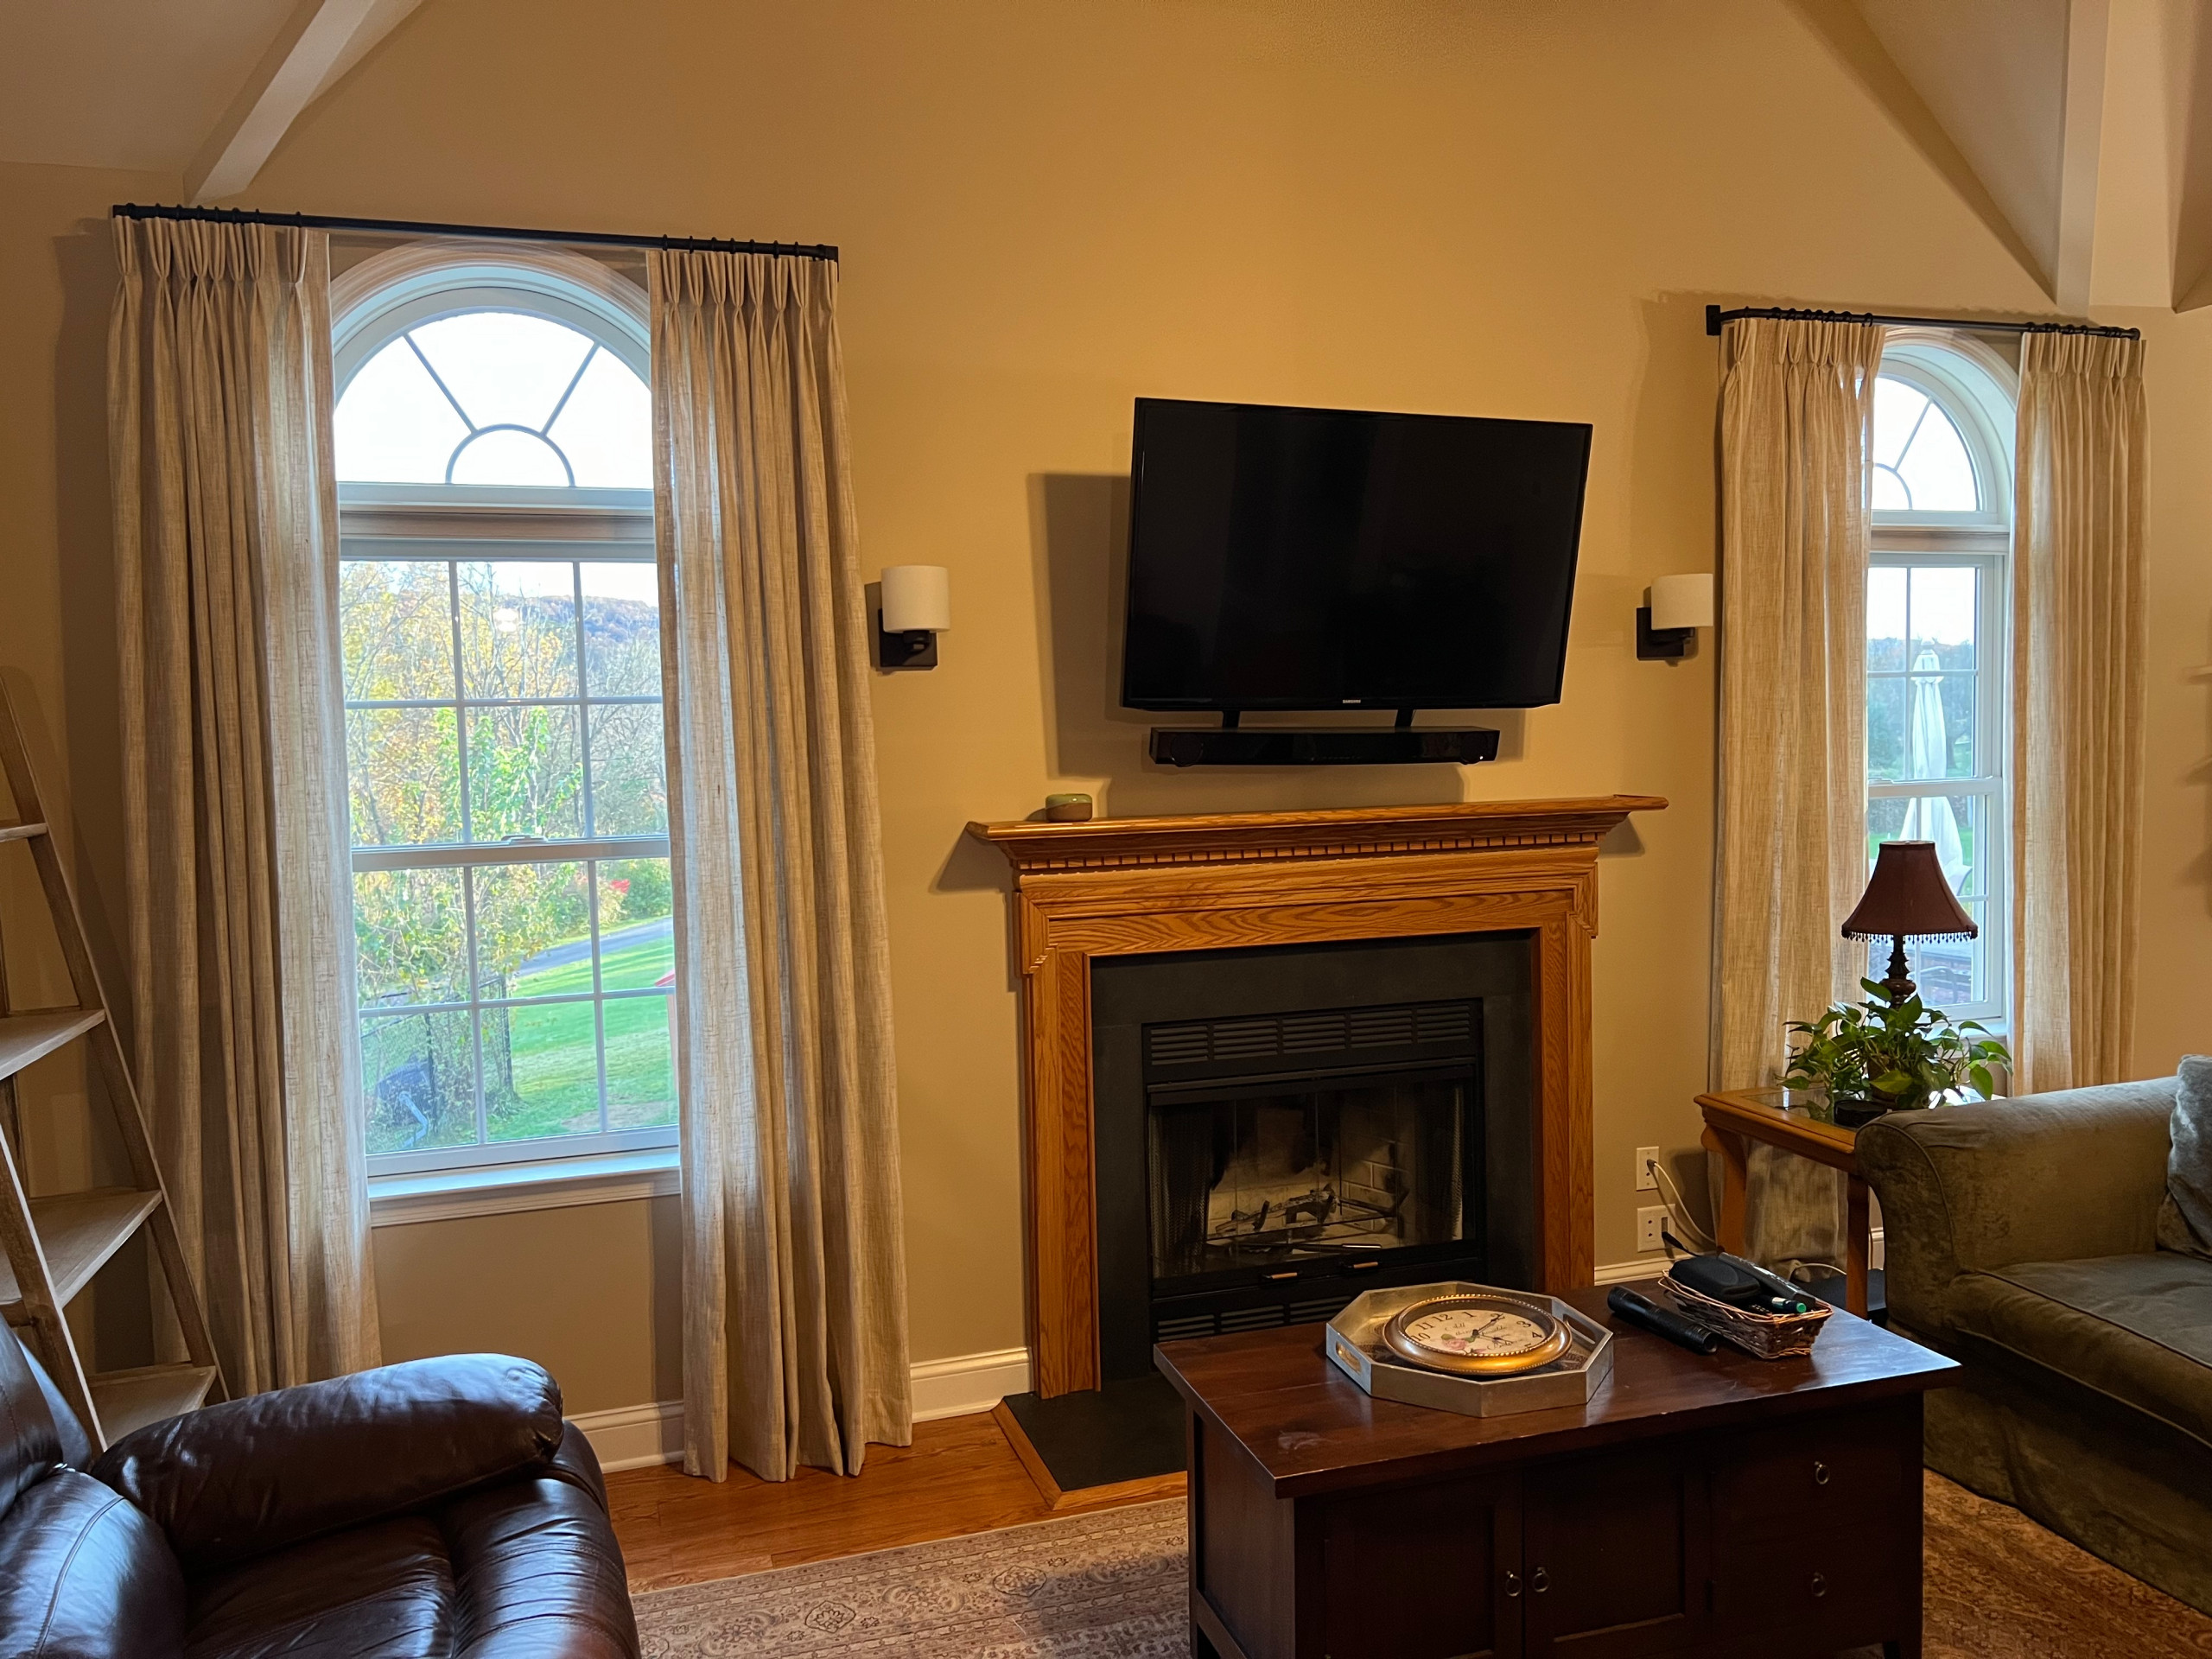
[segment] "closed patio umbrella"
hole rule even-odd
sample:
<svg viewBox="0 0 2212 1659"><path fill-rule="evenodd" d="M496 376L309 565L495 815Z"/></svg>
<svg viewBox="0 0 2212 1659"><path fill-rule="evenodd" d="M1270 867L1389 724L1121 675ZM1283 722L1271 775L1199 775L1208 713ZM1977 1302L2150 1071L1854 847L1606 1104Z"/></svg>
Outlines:
<svg viewBox="0 0 2212 1659"><path fill-rule="evenodd" d="M1939 659L1933 649L1923 649L1914 660L1909 718L1910 775L1915 779L1940 779L1947 776L1949 745ZM1965 854L1954 810L1946 797L1911 798L1897 839L1932 841L1946 880L1956 893L1972 866Z"/></svg>

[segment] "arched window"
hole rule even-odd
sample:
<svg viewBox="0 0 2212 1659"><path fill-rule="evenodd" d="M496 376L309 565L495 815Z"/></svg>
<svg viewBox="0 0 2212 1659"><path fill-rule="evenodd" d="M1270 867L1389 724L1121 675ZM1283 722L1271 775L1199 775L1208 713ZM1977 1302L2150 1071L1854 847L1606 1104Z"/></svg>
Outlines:
<svg viewBox="0 0 2212 1659"><path fill-rule="evenodd" d="M1887 839L1933 840L1944 870L1982 931L1974 943L1912 942L1912 970L1925 1001L1953 1015L1995 1021L2005 1017L2010 989L2007 887L2008 639L2014 378L2006 363L1979 343L1951 335L1896 331L1886 343L1878 384L1872 455L1873 522L1867 613L1868 855ZM1873 951L1873 978L1886 973L1887 943Z"/></svg>
<svg viewBox="0 0 2212 1659"><path fill-rule="evenodd" d="M384 1175L670 1145L676 1119L669 1027L674 972L659 652L659 599L652 525L649 365L645 296L634 283L588 258L556 251L414 244L364 260L334 282L334 433L341 515L341 588L359 1010L372 1169Z"/></svg>

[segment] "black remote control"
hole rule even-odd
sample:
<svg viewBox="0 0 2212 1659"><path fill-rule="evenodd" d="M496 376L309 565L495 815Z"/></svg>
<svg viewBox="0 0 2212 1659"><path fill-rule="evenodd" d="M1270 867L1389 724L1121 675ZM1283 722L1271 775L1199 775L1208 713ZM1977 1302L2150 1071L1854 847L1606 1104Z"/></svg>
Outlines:
<svg viewBox="0 0 2212 1659"><path fill-rule="evenodd" d="M1617 1316L1700 1355L1709 1356L1718 1350L1719 1339L1713 1332L1624 1286L1615 1287L1608 1295L1607 1306Z"/></svg>

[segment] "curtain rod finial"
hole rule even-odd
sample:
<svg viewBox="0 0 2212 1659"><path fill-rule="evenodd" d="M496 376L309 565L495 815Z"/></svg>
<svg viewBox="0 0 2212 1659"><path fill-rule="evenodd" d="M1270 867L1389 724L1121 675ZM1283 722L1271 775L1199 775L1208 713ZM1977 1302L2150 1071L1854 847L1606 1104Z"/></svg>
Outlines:
<svg viewBox="0 0 2212 1659"><path fill-rule="evenodd" d="M1718 336L1723 332L1722 307L1717 303L1708 303L1705 308L1706 332L1708 336Z"/></svg>

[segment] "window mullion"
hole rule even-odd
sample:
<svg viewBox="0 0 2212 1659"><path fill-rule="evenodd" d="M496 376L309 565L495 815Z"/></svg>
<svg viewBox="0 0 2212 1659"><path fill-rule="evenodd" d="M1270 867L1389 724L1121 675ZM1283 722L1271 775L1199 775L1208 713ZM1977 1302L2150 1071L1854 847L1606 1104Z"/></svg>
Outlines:
<svg viewBox="0 0 2212 1659"><path fill-rule="evenodd" d="M594 1031L599 1095L599 1130L603 1135L610 1128L602 956L602 931L600 912L601 887L598 861L593 861L585 865L588 887L588 912L591 952Z"/></svg>
<svg viewBox="0 0 2212 1659"><path fill-rule="evenodd" d="M474 840L471 807L468 703L458 577L458 562L447 561L455 709L461 840L464 843Z"/></svg>

